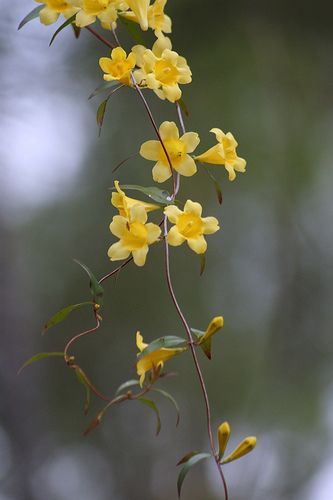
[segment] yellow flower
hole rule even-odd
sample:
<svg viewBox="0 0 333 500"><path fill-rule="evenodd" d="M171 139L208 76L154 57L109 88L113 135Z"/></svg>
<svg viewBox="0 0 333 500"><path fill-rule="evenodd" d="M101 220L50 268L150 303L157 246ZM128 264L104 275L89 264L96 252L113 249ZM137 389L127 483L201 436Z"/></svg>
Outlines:
<svg viewBox="0 0 333 500"><path fill-rule="evenodd" d="M165 215L166 215L171 223L175 224L170 230L167 236L168 243L172 246L178 246L187 241L189 247L198 254L202 254L207 250L207 244L204 235L207 234L212 234L219 230L219 221L214 217L201 218L202 208L199 203L187 200L184 207L184 212L174 205L167 206L164 210Z"/></svg>
<svg viewBox="0 0 333 500"><path fill-rule="evenodd" d="M150 0L126 0L126 3L133 12L136 19L138 23L139 23L142 30L145 31L148 29L148 11L150 3Z"/></svg>
<svg viewBox="0 0 333 500"><path fill-rule="evenodd" d="M214 317L209 324L204 334L200 339L199 344L202 344L208 340L219 330L223 327L224 323L224 318L221 316L217 317Z"/></svg>
<svg viewBox="0 0 333 500"><path fill-rule="evenodd" d="M147 15L148 23L148 27L154 30L156 36L159 36L163 33L171 33L172 29L171 30L172 23L171 18L164 13L164 8L167 0L155 0L154 4L149 6ZM140 23L139 19L134 12L130 11L120 14L124 17L134 22Z"/></svg>
<svg viewBox="0 0 333 500"><path fill-rule="evenodd" d="M238 145L233 135L229 132L226 134L220 129L214 128L210 131L215 134L218 144L214 146L199 156L195 157L195 159L204 163L224 165L229 174L229 180L232 181L237 177L235 171L241 172L245 172L246 166L246 162L244 159L237 156L236 149Z"/></svg>
<svg viewBox="0 0 333 500"><path fill-rule="evenodd" d="M164 362L168 360L178 354L187 350L186 346L185 348L161 348L142 356L137 362L137 373L140 378L140 384L142 388L146 373L151 370L158 370L163 368ZM138 357L142 353L148 344L143 343L143 338L139 331L138 331L136 335L136 342L139 352Z"/></svg>
<svg viewBox="0 0 333 500"><path fill-rule="evenodd" d="M114 181L114 184L117 191L112 193L111 202L115 208L119 209L119 214L124 217L129 218L130 214L129 209L138 203L145 208L146 212L154 211L155 210L160 209L160 206L158 205L148 203L139 201L139 200L128 197L125 194L121 189L119 185L119 181Z"/></svg>
<svg viewBox="0 0 333 500"><path fill-rule="evenodd" d="M191 176L195 174L197 170L195 162L188 153L192 153L200 142L198 134L194 132L188 132L179 138L179 130L174 122L164 121L159 128L160 135L167 151L173 167L179 174L186 176ZM172 176L172 174L168 160L163 148L160 142L156 140L151 140L142 144L140 151L140 155L148 160L157 161L152 171L154 181L160 183L165 181Z"/></svg>
<svg viewBox="0 0 333 500"><path fill-rule="evenodd" d="M57 21L60 14L64 15L64 17L69 18L75 14L78 10L77 8L73 7L72 2L67 1L63 0L35 0L39 3L45 4L45 7L41 10L39 14L40 20L42 24L49 25Z"/></svg>
<svg viewBox="0 0 333 500"><path fill-rule="evenodd" d="M132 50L137 56L137 65L140 69L135 71L134 76L139 84L144 85L153 90L162 99L166 99L173 103L180 99L182 94L179 84L189 84L192 80L192 74L185 58L178 55L178 53L172 50L171 42L168 37L160 36L153 46L152 50L144 48L143 46L135 46Z"/></svg>
<svg viewBox="0 0 333 500"><path fill-rule="evenodd" d="M130 74L135 66L136 57L132 52L127 56L126 52L121 47L117 47L111 51L111 58L103 57L99 59L99 64L101 68L104 72L104 80L108 81L112 81L117 80L126 85L131 85L131 78Z"/></svg>
<svg viewBox="0 0 333 500"><path fill-rule="evenodd" d="M219 454L219 456L220 460L223 456L231 433L230 427L228 422L224 422L219 426L218 431Z"/></svg>
<svg viewBox="0 0 333 500"><path fill-rule="evenodd" d="M101 22L102 26L106 29L111 29L111 25L115 22L118 16L117 12L118 0L71 0L72 4L80 8L80 9L76 17L76 25L82 28L91 24L95 22L97 16Z"/></svg>
<svg viewBox="0 0 333 500"><path fill-rule="evenodd" d="M109 247L108 254L111 261L122 260L128 258L131 253L135 264L140 267L145 264L146 258L150 245L158 241L161 231L160 227L152 223L146 223L147 219L147 214L144 206L138 203L132 206L129 210L129 219L120 215L114 216L110 226L110 231L120 240Z"/></svg>
<svg viewBox="0 0 333 500"><path fill-rule="evenodd" d="M233 452L221 462L223 463L221 464L225 464L240 458L245 455L252 451L255 448L257 440L255 436L250 436L246 438L245 438Z"/></svg>

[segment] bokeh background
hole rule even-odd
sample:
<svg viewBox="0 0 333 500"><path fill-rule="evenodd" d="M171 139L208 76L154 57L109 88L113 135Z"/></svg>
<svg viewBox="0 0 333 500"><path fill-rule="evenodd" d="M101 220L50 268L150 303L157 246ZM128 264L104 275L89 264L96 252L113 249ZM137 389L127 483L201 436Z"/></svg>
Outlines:
<svg viewBox="0 0 333 500"><path fill-rule="evenodd" d="M194 178L182 180L182 199L189 197L204 203L206 213L220 218L222 230L209 240L206 273L200 278L198 258L185 247L172 250L172 273L178 297L192 326L203 330L214 315L225 315L225 329L215 337L212 363L200 356L210 395L215 429L223 420L230 420L232 430L231 447L246 435L258 435L256 452L225 468L231 500L329 500L333 498L332 239L333 73L332 6L328 1L226 1L170 0L167 12L174 18L174 48L187 57L194 75L193 84L184 88L184 98L191 113L185 126L201 134L201 151L214 142L208 131L213 126L232 131L240 143L239 154L248 160L248 171L229 184L224 168L214 170L223 188L224 203L219 207L209 177L201 170ZM176 461L190 449L208 450L202 399L190 355L169 363L179 375L162 383L180 402L182 419L176 430L174 412L168 401L159 401L163 425L159 438L154 437L155 420L149 409L133 402L111 410L100 427L84 439L82 432L101 404L95 400L89 418L82 413L84 390L60 359L41 360L17 377L18 366L37 351L60 351L69 337L94 322L89 311L78 312L43 338L39 334L46 319L66 305L86 300L89 296L87 278L71 258L81 259L100 277L113 268L105 253L113 239L107 228L114 212L110 204L110 191L115 175L111 170L122 159L137 152L140 144L154 136L139 99L127 89L115 95L110 103L101 137L97 136L95 115L100 97L88 102L87 97L102 80L97 59L109 52L85 31L77 42L68 28L49 49L48 44L55 27L45 28L36 20L17 33L17 24L35 5L29 0L6 1L0 19L0 85L1 233L0 500L170 500L176 497ZM103 325L98 335L86 339L76 346L74 354L100 389L111 395L119 384L135 375L135 330L140 329L148 341L165 334L182 334L181 326L170 301L164 280L162 247L151 248L145 269L128 266L116 281L108 282ZM214 465L197 465L183 487L184 500L216 500L222 497ZM151 185L151 163L136 157L115 174L121 182ZM157 120L176 120L175 108L148 95ZM121 29L120 38L129 46L127 34Z"/></svg>

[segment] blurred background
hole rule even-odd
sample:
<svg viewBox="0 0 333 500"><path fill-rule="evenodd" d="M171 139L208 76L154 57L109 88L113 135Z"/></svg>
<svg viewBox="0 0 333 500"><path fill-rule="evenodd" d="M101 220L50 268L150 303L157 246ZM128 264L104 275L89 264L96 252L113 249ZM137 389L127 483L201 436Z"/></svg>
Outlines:
<svg viewBox="0 0 333 500"><path fill-rule="evenodd" d="M172 250L172 271L176 292L191 326L204 330L213 315L225 315L225 329L215 336L212 363L199 353L211 400L214 430L225 419L232 425L230 451L246 434L258 436L256 452L224 468L232 500L331 500L333 496L332 232L333 76L332 6L327 1L226 1L170 0L166 12L173 17L173 47L188 59L194 76L192 85L183 87L183 96L190 111L186 129L200 132L200 152L214 144L211 126L233 132L240 145L237 152L248 161L247 171L230 184L223 168L211 167L222 186L224 202L219 207L211 181L202 169L191 179L182 178L181 200L192 198L204 204L205 214L219 217L222 230L209 240L206 272L199 277L200 260L184 246ZM190 355L169 362L169 368L178 372L178 377L166 380L159 386L171 392L181 405L181 423L176 429L174 409L156 395L162 417L162 432L156 439L153 412L135 402L111 409L100 427L84 439L82 432L102 405L94 399L89 416L83 416L84 389L60 359L41 360L17 376L18 367L28 358L39 351L61 351L69 338L94 322L90 311L82 310L41 338L43 322L64 306L90 299L87 277L72 259L81 259L100 277L116 267L105 254L114 239L107 228L115 212L109 201L113 180L150 186L152 163L135 157L113 175L112 169L124 158L137 152L142 141L155 138L140 101L126 88L111 99L100 139L94 117L101 97L88 101L87 97L103 80L97 61L109 51L85 31L77 42L68 28L48 47L55 25L47 29L34 20L17 33L18 22L36 5L30 0L15 0L2 10L0 21L0 134L1 183L0 188L1 279L0 450L0 500L138 500L167 500L176 499L176 463L188 450L208 450L203 402ZM103 325L98 334L82 340L72 351L100 390L111 396L120 383L135 376L135 332L139 328L148 341L165 334L183 335L181 325L172 306L164 279L162 246L151 248L145 268L129 265L116 280L107 282ZM183 488L183 499L214 500L222 498L214 464L204 463L192 470ZM176 120L174 106L147 95L158 121ZM132 43L122 28L118 34L127 47Z"/></svg>

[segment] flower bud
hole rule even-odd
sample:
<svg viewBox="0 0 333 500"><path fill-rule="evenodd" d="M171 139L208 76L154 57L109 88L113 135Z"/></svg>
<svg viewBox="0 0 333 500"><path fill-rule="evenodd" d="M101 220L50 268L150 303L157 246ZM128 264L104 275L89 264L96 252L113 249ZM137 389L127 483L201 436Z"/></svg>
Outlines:
<svg viewBox="0 0 333 500"><path fill-rule="evenodd" d="M228 422L224 422L219 426L218 431L219 454L219 456L220 460L224 454L230 435L231 432L230 427Z"/></svg>
<svg viewBox="0 0 333 500"><path fill-rule="evenodd" d="M222 463L224 464L238 459L252 451L255 448L256 444L256 437L252 436L245 438L233 452L225 459L224 459Z"/></svg>

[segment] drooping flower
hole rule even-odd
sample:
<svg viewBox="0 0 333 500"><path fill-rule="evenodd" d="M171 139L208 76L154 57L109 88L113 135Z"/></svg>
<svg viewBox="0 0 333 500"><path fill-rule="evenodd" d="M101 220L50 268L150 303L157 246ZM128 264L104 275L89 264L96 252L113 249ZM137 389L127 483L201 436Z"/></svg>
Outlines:
<svg viewBox="0 0 333 500"><path fill-rule="evenodd" d="M232 181L237 177L235 171L241 172L245 172L246 166L246 160L237 156L236 149L238 145L233 135L229 132L226 135L220 128L212 128L210 132L214 133L219 144L217 144L202 154L195 157L195 159L204 163L220 165L224 165L229 174L229 180Z"/></svg>
<svg viewBox="0 0 333 500"><path fill-rule="evenodd" d="M222 461L222 465L238 459L252 451L255 448L257 440L255 436L250 436L246 438L245 438L231 454Z"/></svg>
<svg viewBox="0 0 333 500"><path fill-rule="evenodd" d="M192 74L185 58L178 55L176 51L171 50L172 46L169 37L160 36L152 47L152 50L144 48L143 46L135 46L132 50L137 56L137 65L139 69L135 71L134 75L137 82L151 89L162 99L166 99L173 103L180 99L182 94L179 84L189 84L192 80Z"/></svg>
<svg viewBox="0 0 333 500"><path fill-rule="evenodd" d="M114 216L110 226L110 231L120 240L109 247L108 254L111 261L123 260L129 257L131 253L135 264L140 267L145 264L146 258L150 245L158 241L161 233L161 229L158 225L151 223L147 223L147 213L144 206L138 203L132 206L129 210L129 218L119 215Z"/></svg>
<svg viewBox="0 0 333 500"><path fill-rule="evenodd" d="M72 2L64 0L34 0L38 3L45 4L45 7L40 10L39 14L40 20L42 24L48 25L52 24L57 21L58 17L62 14L65 18L69 18L75 14L79 10L73 6Z"/></svg>
<svg viewBox="0 0 333 500"><path fill-rule="evenodd" d="M177 127L174 122L165 121L160 126L159 131L161 138L168 153L173 169L183 176L191 176L195 174L197 170L195 162L188 153L192 153L200 142L198 134L194 132L187 132L181 138ZM173 175L168 160L160 141L154 140L150 140L142 144L140 151L140 155L146 159L157 162L153 168L152 172L154 181L160 183L165 181Z"/></svg>
<svg viewBox="0 0 333 500"><path fill-rule="evenodd" d="M204 334L200 339L199 344L201 344L207 341L219 330L223 327L224 323L224 318L221 316L217 317L214 317L209 324Z"/></svg>
<svg viewBox="0 0 333 500"><path fill-rule="evenodd" d="M131 78L130 74L135 66L136 57L132 52L127 56L126 52L121 47L117 47L112 50L111 54L111 58L103 57L99 59L99 64L104 73L103 79L107 81L112 81L117 80L122 83L129 86L131 85Z"/></svg>
<svg viewBox="0 0 333 500"><path fill-rule="evenodd" d="M140 351L138 355L140 357L137 362L137 373L140 378L140 384L142 388L142 386L145 378L145 374L151 370L158 370L163 368L164 362L170 359L176 355L181 353L187 350L187 347L181 348L161 348L154 351L150 352L145 355L143 351L149 345L143 342L143 338L139 331L138 331L136 335L136 343L139 350ZM140 356L141 352L144 355Z"/></svg>
<svg viewBox="0 0 333 500"><path fill-rule="evenodd" d="M124 217L129 218L130 216L130 210L133 206L138 204L144 207L147 213L151 211L157 210L161 208L159 205L143 202L139 200L131 198L126 196L124 191L119 187L119 181L115 180L114 183L117 192L112 192L111 202L115 208L119 209L119 214Z"/></svg>
<svg viewBox="0 0 333 500"><path fill-rule="evenodd" d="M226 447L228 443L231 432L230 426L228 422L223 422L218 428L218 434L219 452L219 456L220 460L223 457Z"/></svg>
<svg viewBox="0 0 333 500"><path fill-rule="evenodd" d="M219 230L219 221L214 217L201 218L202 208L199 203L187 200L184 207L184 212L174 205L170 205L165 208L164 211L170 222L175 225L169 230L167 237L168 243L172 246L178 246L187 241L189 247L197 254L203 254L207 248L207 244L204 235L213 234Z"/></svg>
<svg viewBox="0 0 333 500"><path fill-rule="evenodd" d="M147 17L148 21L148 27L154 30L156 37L161 36L162 33L171 33L172 29L172 23L171 18L164 13L164 10L167 0L155 0L154 4L150 5L148 9ZM133 11L129 11L121 13L121 15L126 18L132 21L136 22L140 24L139 19Z"/></svg>
<svg viewBox="0 0 333 500"><path fill-rule="evenodd" d="M126 2L130 9L133 11L135 18L140 25L141 29L144 31L148 30L148 11L150 3L150 0L126 0Z"/></svg>
<svg viewBox="0 0 333 500"><path fill-rule="evenodd" d="M80 9L76 17L76 25L82 28L91 24L95 22L97 17L101 22L103 28L107 29L111 29L111 25L116 21L118 16L117 9L120 0L71 0L71 3Z"/></svg>

